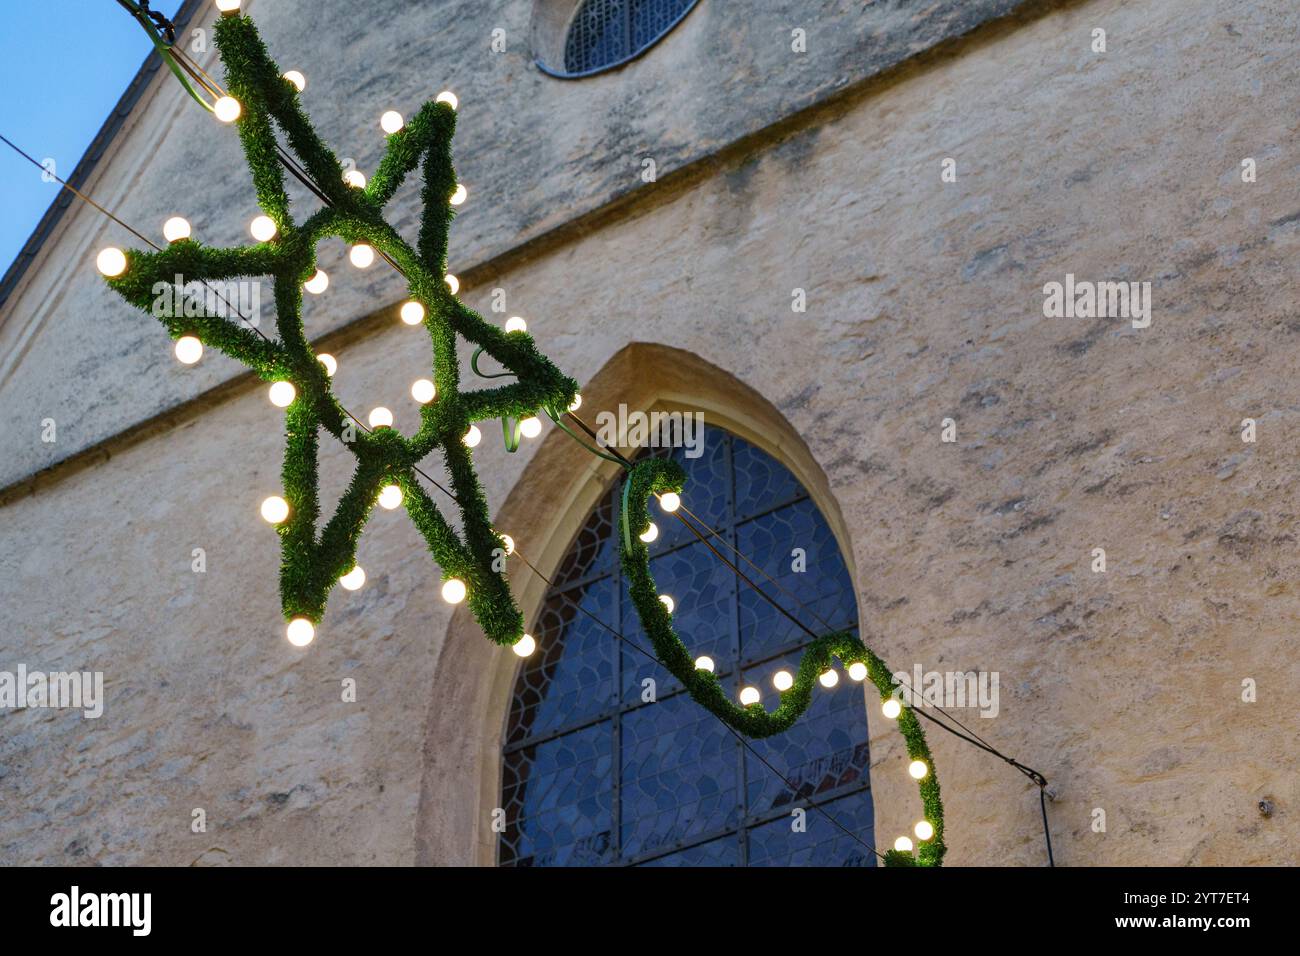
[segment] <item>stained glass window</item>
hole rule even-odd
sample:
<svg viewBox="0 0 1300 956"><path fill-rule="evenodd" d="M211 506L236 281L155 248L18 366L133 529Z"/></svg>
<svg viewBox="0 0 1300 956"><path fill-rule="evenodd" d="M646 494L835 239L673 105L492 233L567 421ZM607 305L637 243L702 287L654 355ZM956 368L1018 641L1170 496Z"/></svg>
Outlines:
<svg viewBox="0 0 1300 956"><path fill-rule="evenodd" d="M817 689L811 709L785 734L752 743L761 761L715 718L689 698L664 668L619 641L592 616L648 649L617 564L619 486L598 504L562 561L534 629L540 649L520 668L507 727L503 761L504 829L497 844L500 864L519 866L588 865L874 865L874 856L813 807L816 803L869 846L873 843L866 718L861 686L844 680L832 690ZM683 499L688 507L834 628L855 629L858 611L847 570L827 522L789 471L757 447L720 429L705 429L702 455L690 459L682 449L649 451L674 457L688 472ZM672 517L660 514L650 565L661 590L676 600L675 624L694 655L711 655L720 679L735 695L744 683L760 688L769 710L778 702L771 676L779 669L794 670L808 636L776 612ZM645 680L655 681L654 701L644 701ZM804 808L803 830L793 826L795 808ZM806 563L801 571L794 549L801 549Z"/></svg>
<svg viewBox="0 0 1300 956"><path fill-rule="evenodd" d="M574 13L565 36L563 75L573 77L584 76L625 63L649 47L675 26L695 4L696 0L582 0Z"/></svg>

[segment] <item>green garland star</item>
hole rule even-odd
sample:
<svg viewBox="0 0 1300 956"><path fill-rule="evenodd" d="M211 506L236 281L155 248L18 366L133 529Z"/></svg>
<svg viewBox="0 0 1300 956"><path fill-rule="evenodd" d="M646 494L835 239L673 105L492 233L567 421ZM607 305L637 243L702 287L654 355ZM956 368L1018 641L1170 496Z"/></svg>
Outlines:
<svg viewBox="0 0 1300 956"><path fill-rule="evenodd" d="M319 622L334 584L355 567L357 541L384 485L398 485L407 511L446 579L463 580L470 609L488 637L500 645L514 645L523 633L523 620L501 570L505 542L491 527L485 498L463 439L472 422L501 417L508 451L517 447L519 419L544 412L558 423L577 394L577 385L540 353L527 332L503 332L457 300L444 281L451 198L457 187L450 151L456 112L447 102L430 102L401 130L388 136L386 153L367 187L348 186L338 159L318 138L298 101L298 92L271 60L250 18L227 14L216 23L215 34L231 95L241 106L238 129L260 206L278 228L274 239L250 247L218 250L184 238L157 252L128 251L125 271L106 281L130 303L155 315L159 289L182 279L202 282L265 275L273 279L278 339L273 341L226 316L187 316L179 307L157 316L174 339L189 335L247 365L266 381L292 383L296 396L286 409L286 442L281 475L290 515L276 527L282 542L280 589L284 617ZM315 244L330 236L370 246L393 261L408 281L411 298L422 305L432 348L436 400L422 406L420 429L409 439L388 426L358 432L331 390L330 377L307 341L302 319L303 283L316 273ZM650 494L681 491L685 476L679 464L648 458L630 467L624 491L622 561L635 608L660 660L699 703L740 733L759 739L787 730L811 705L814 681L838 658L844 666L862 662L884 700L894 692L889 670L860 640L846 633L825 634L806 647L794 683L771 714L757 704L742 707L730 701L713 673L696 669L650 576L648 550L635 534L648 526L647 502ZM884 854L886 865L940 865L945 854L943 812L931 754L915 714L905 705L898 718L909 756L928 767L918 789L934 837L921 843L916 857L893 849ZM355 473L333 516L318 535L318 431L320 427L346 444L358 459ZM298 226L290 212L272 120L281 128L306 174L330 202ZM381 211L410 172L423 162L422 223L414 249L385 222ZM420 461L441 448L461 517L462 535L458 535L416 478ZM462 393L456 351L457 335L477 346L472 367L485 378L514 376L514 384ZM485 376L476 366L482 352L498 361L508 372Z"/></svg>
<svg viewBox="0 0 1300 956"><path fill-rule="evenodd" d="M282 539L281 594L284 617L319 622L334 584L355 566L357 541L384 485L400 486L405 508L447 578L465 582L471 611L490 639L505 646L518 641L524 623L501 570L502 540L491 527L487 504L463 438L472 423L493 417L526 417L545 409L565 409L573 400L578 387L541 354L527 332L504 333L456 299L444 281L451 198L457 185L450 153L456 111L446 102L427 103L404 128L388 137L385 156L365 189L347 185L339 160L319 139L299 104L298 91L272 62L250 18L229 15L218 20L215 31L230 94L241 106L238 129L260 205L278 228L274 239L248 248L212 249L186 238L157 253L128 251L126 271L108 284L137 308L152 309L158 283L171 284L176 276L203 281L267 275L273 279L278 341L267 341L244 324L223 316L186 317L179 308L160 318L174 339L188 334L253 368L263 380L291 382L297 395L286 411L286 444L281 477L291 514L276 527ZM423 306L432 349L436 400L422 407L420 429L409 439L390 427L358 432L331 390L329 376L307 342L302 319L303 282L315 274L315 244L332 235L390 256L408 280L411 298ZM319 427L346 443L357 458L356 471L332 518L317 536L318 502L317 436ZM330 203L298 226L291 213L271 121L281 127L301 165ZM476 345L518 376L512 385L461 393L455 347L457 334ZM423 217L414 249L383 219L382 210L406 177L423 160ZM456 532L417 479L416 465L440 448L460 511L463 537Z"/></svg>

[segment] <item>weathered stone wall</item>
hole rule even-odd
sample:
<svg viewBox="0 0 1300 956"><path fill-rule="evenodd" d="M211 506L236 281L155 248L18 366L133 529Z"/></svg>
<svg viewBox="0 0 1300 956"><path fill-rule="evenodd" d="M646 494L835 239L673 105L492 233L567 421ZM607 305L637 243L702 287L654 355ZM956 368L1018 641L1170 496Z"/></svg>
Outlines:
<svg viewBox="0 0 1300 956"><path fill-rule="evenodd" d="M999 671L1002 691L998 718L962 717L990 741L1051 777L1060 796L1049 808L1058 863L1295 863L1297 778L1295 526L1300 489L1291 472L1300 404L1296 383L1297 113L1300 67L1289 53L1300 17L1286 0L1239 5L1207 0L1038 4L740 140L556 240L481 260L463 296L482 310L499 286L559 366L586 383L632 343L663 343L736 378L735 419L761 421L758 396L775 406L805 450L774 428L766 435L828 506L856 575L864 635L898 669ZM496 803L483 755L495 752L503 715L468 706L450 685L500 684L512 661L459 671L474 630L439 601L421 541L401 513L378 513L360 544L367 588L334 596L315 644L304 654L280 638L276 543L255 508L277 485L280 416L259 386L237 386L169 415L95 465L58 472L0 511L0 667L105 670L108 706L100 721L54 711L0 711L0 860L7 862L445 862L483 859L483 807ZM931 735L947 805L952 864L1044 862L1036 792L1007 766L947 737ZM535 517L570 512L584 485L551 435L511 457L489 441L475 454L490 500L550 554L567 526ZM385 314L335 338L339 393L349 407L390 406L408 430L416 419L404 389L427 365L425 340ZM1151 282L1153 320L1044 318L1042 286L1066 276ZM918 805L895 734L870 708L878 842L909 829ZM117 374L178 381L160 331L144 323ZM665 377L661 401L714 401L717 386ZM366 300L355 275L338 266L339 324ZM347 479L347 455L325 445L326 509ZM72 383L24 392L9 380L5 414L21 399L71 402ZM224 208L204 228L232 242L246 217ZM232 192L222 145L195 155ZM359 94L347 110L359 141L374 114ZM93 249L103 234L83 224L59 241ZM680 29L726 36L718 21L693 14ZM504 241L502 222L482 220L481 242ZM371 56L360 30L337 55ZM339 701L343 677L358 679L359 703ZM96 314L126 324L122 307L105 298ZM207 809L208 833L190 833L192 808ZM590 410L619 400L604 378ZM207 550L207 574L189 570L194 547ZM1242 418L1258 421L1258 442L1241 442ZM940 442L942 419L956 420L957 443ZM1258 682L1258 703L1241 702L1243 679ZM943 158L956 159L957 182L940 182ZM791 312L793 289L807 290L808 312ZM1106 29L1108 52L1091 52L1093 29ZM1092 573L1093 548L1106 549L1107 572ZM1241 182L1246 157L1257 160L1258 182ZM575 178L575 196L599 193L592 179ZM937 5L886 3L890 16ZM629 392L650 401L655 390L629 378ZM1107 832L1092 832L1093 809L1106 810Z"/></svg>

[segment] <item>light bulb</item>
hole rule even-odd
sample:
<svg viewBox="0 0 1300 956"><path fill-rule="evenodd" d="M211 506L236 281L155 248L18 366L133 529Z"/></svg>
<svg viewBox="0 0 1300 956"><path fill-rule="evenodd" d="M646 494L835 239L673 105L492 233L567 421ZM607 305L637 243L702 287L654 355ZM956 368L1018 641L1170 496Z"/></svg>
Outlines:
<svg viewBox="0 0 1300 956"><path fill-rule="evenodd" d="M790 689L793 685L793 676L787 670L779 670L773 677L773 683L776 689L783 692Z"/></svg>
<svg viewBox="0 0 1300 956"><path fill-rule="evenodd" d="M304 287L307 292L314 294L319 294L325 291L328 286L328 276L324 271L318 268L312 278L305 282Z"/></svg>
<svg viewBox="0 0 1300 956"><path fill-rule="evenodd" d="M443 91L436 97L436 102L442 103L446 103L455 111L458 107L458 99L455 94L449 91Z"/></svg>
<svg viewBox="0 0 1300 956"><path fill-rule="evenodd" d="M672 513L678 510L681 504L680 496L676 493L672 492L667 492L659 497L659 507L666 513Z"/></svg>
<svg viewBox="0 0 1300 956"><path fill-rule="evenodd" d="M916 823L914 827L914 832L917 838L922 841L929 841L934 835L934 826L927 820L921 820Z"/></svg>
<svg viewBox="0 0 1300 956"><path fill-rule="evenodd" d="M400 131L404 125L404 120L400 113L390 110L383 113L380 118L380 125L382 130L386 133L391 135Z"/></svg>
<svg viewBox="0 0 1300 956"><path fill-rule="evenodd" d="M536 640L530 635L526 633L511 647L515 654L521 658L528 658L536 649Z"/></svg>
<svg viewBox="0 0 1300 956"><path fill-rule="evenodd" d="M894 850L905 853L911 853L913 849L913 844L910 838L906 836L901 836L895 841Z"/></svg>
<svg viewBox="0 0 1300 956"><path fill-rule="evenodd" d="M240 104L234 98L227 95L216 100L213 108L216 118L224 123L229 123L238 119L241 113Z"/></svg>
<svg viewBox="0 0 1300 956"><path fill-rule="evenodd" d="M378 503L384 508L391 511L401 505L403 498L401 487L391 484L383 487L378 497Z"/></svg>
<svg viewBox="0 0 1300 956"><path fill-rule="evenodd" d="M458 604L466 597L467 591L465 583L459 579L451 578L444 583L441 592L444 600L451 604Z"/></svg>
<svg viewBox="0 0 1300 956"><path fill-rule="evenodd" d="M249 229L250 233L254 239L260 242L265 242L275 237L278 229L274 221L268 215L258 215L250 222Z"/></svg>
<svg viewBox="0 0 1300 956"><path fill-rule="evenodd" d="M393 423L393 416L391 411L387 407L379 406L369 412L368 420L369 424L372 428L391 427Z"/></svg>
<svg viewBox="0 0 1300 956"><path fill-rule="evenodd" d="M96 261L97 268L104 276L113 277L120 275L125 271L127 264L125 255L120 248L110 246L100 251L97 256Z"/></svg>
<svg viewBox="0 0 1300 956"><path fill-rule="evenodd" d="M365 244L359 244L351 247L349 254L349 258L352 264L358 268L366 268L373 264L375 258L375 254L373 248Z"/></svg>
<svg viewBox="0 0 1300 956"><path fill-rule="evenodd" d="M458 293L460 285L456 276L449 273L445 275L445 281L451 294L454 295Z"/></svg>
<svg viewBox="0 0 1300 956"><path fill-rule="evenodd" d="M409 325L418 325L424 320L425 314L425 310L422 304L416 301L412 300L403 304L400 310L400 315L403 322Z"/></svg>
<svg viewBox="0 0 1300 956"><path fill-rule="evenodd" d="M222 13L231 13L238 12L240 8L241 0L216 0L217 9Z"/></svg>
<svg viewBox="0 0 1300 956"><path fill-rule="evenodd" d="M356 169L352 169L345 172L343 178L348 185L359 189L364 189L367 181L365 175Z"/></svg>
<svg viewBox="0 0 1300 956"><path fill-rule="evenodd" d="M184 364L190 365L198 362L203 353L203 344L196 336L186 335L176 341L174 352L177 359Z"/></svg>
<svg viewBox="0 0 1300 956"><path fill-rule="evenodd" d="M715 664L712 658L706 655L702 655L695 660L694 665L697 670L702 670L713 673L715 668Z"/></svg>
<svg viewBox="0 0 1300 956"><path fill-rule="evenodd" d="M899 701L891 697L891 698L883 702L882 707L882 712L887 719L897 719L902 709Z"/></svg>
<svg viewBox="0 0 1300 956"><path fill-rule="evenodd" d="M673 613L675 607L675 603L672 597L668 595L660 595L659 599L666 608L669 614Z"/></svg>
<svg viewBox="0 0 1300 956"><path fill-rule="evenodd" d="M643 543L650 543L656 540L659 532L657 526L651 521L646 530L638 536Z"/></svg>
<svg viewBox="0 0 1300 956"><path fill-rule="evenodd" d="M332 377L337 370L337 361L333 356L327 353L322 353L317 356L317 360L324 366L327 376Z"/></svg>
<svg viewBox="0 0 1300 956"><path fill-rule="evenodd" d="M263 519L272 524L278 524L284 521L289 515L289 504L280 496L270 496L262 502L260 511Z"/></svg>
<svg viewBox="0 0 1300 956"><path fill-rule="evenodd" d="M542 432L542 424L539 418L532 416L519 421L520 429L523 436L529 438L535 438Z"/></svg>
<svg viewBox="0 0 1300 956"><path fill-rule="evenodd" d="M284 408L290 405L296 398L296 390L292 383L285 381L277 381L270 386L269 393L270 401L277 407Z"/></svg>
<svg viewBox="0 0 1300 956"><path fill-rule="evenodd" d="M850 678L855 681L859 682L865 679L868 673L866 665L861 662L852 662L847 671Z"/></svg>
<svg viewBox="0 0 1300 956"><path fill-rule="evenodd" d="M918 780L926 778L928 768L925 762L921 760L914 760L909 764L908 771L911 777Z"/></svg>
<svg viewBox="0 0 1300 956"><path fill-rule="evenodd" d="M350 591L356 591L364 585L366 578L364 570L358 565L350 571L339 578L339 583L346 589Z"/></svg>
<svg viewBox="0 0 1300 956"><path fill-rule="evenodd" d="M471 425L463 437L462 440L466 447L473 448L479 444L482 436L480 431L476 426Z"/></svg>
<svg viewBox="0 0 1300 956"><path fill-rule="evenodd" d="M761 697L760 693L756 687L748 686L741 690L739 697L740 703L744 706L748 706L756 704L760 701Z"/></svg>
<svg viewBox="0 0 1300 956"><path fill-rule="evenodd" d="M170 243L189 238L191 234L191 226L188 220L178 215L167 219L163 226L163 236Z"/></svg>
<svg viewBox="0 0 1300 956"><path fill-rule="evenodd" d="M512 537L507 534L500 534L497 536L501 539L504 546L504 551L507 556L513 554L515 547L515 543Z"/></svg>
<svg viewBox="0 0 1300 956"><path fill-rule="evenodd" d="M832 669L830 669L819 675L819 681L823 687L830 689L836 686L839 679L838 672Z"/></svg>
<svg viewBox="0 0 1300 956"><path fill-rule="evenodd" d="M524 318L517 316L512 316L506 322L504 328L505 332L509 333L520 332L525 332L527 328L527 324Z"/></svg>
<svg viewBox="0 0 1300 956"><path fill-rule="evenodd" d="M314 638L314 626L310 620L304 617L297 617L290 621L287 627L287 637L290 643L298 647L304 647L310 644Z"/></svg>
<svg viewBox="0 0 1300 956"><path fill-rule="evenodd" d="M436 394L436 388L433 382L427 379L418 379L412 385L410 391L413 398L418 402L422 404L426 404L432 401Z"/></svg>
<svg viewBox="0 0 1300 956"><path fill-rule="evenodd" d="M300 71L294 70L289 70L283 74L283 78L293 85L299 93L304 91L306 83L305 77Z"/></svg>
<svg viewBox="0 0 1300 956"><path fill-rule="evenodd" d="M458 183L450 199L451 206L459 206L467 199L467 188L462 184Z"/></svg>
<svg viewBox="0 0 1300 956"><path fill-rule="evenodd" d="M573 401L568 407L568 412L576 412L581 406L582 402L582 398L580 394L575 394Z"/></svg>

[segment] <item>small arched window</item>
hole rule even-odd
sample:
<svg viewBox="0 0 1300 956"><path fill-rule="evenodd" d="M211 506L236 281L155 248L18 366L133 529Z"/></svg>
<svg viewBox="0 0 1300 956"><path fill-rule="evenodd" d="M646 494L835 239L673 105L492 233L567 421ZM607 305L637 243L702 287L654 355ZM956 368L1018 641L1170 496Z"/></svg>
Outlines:
<svg viewBox="0 0 1300 956"><path fill-rule="evenodd" d="M873 845L865 707L861 686L848 682L817 694L809 711L788 732L752 745L795 787L791 788L746 749L719 721L688 697L665 669L620 641L576 606L648 649L619 568L617 548L619 485L594 509L556 573L534 629L540 649L520 666L507 727L503 758L505 826L497 844L500 865L874 865L874 857L809 805L819 804L868 845ZM791 473L767 454L720 429L707 428L701 456L689 459L680 448L670 453L688 471L683 500L693 512L835 628L856 629L857 609L850 578L829 525ZM777 705L771 677L782 668L794 671L807 637L742 582L679 522L663 514L657 521L661 534L651 549L651 569L662 592L674 596L676 628L693 653L712 656L721 682L735 695L745 683L762 689L765 707ZM654 701L645 701L646 680L654 680ZM807 808L800 830L793 808Z"/></svg>
<svg viewBox="0 0 1300 956"><path fill-rule="evenodd" d="M557 0L541 0L536 22L541 29L537 65L552 75L568 78L584 77L622 65L644 52L677 25L695 5L698 0L579 0L568 3L568 18L561 27Z"/></svg>

